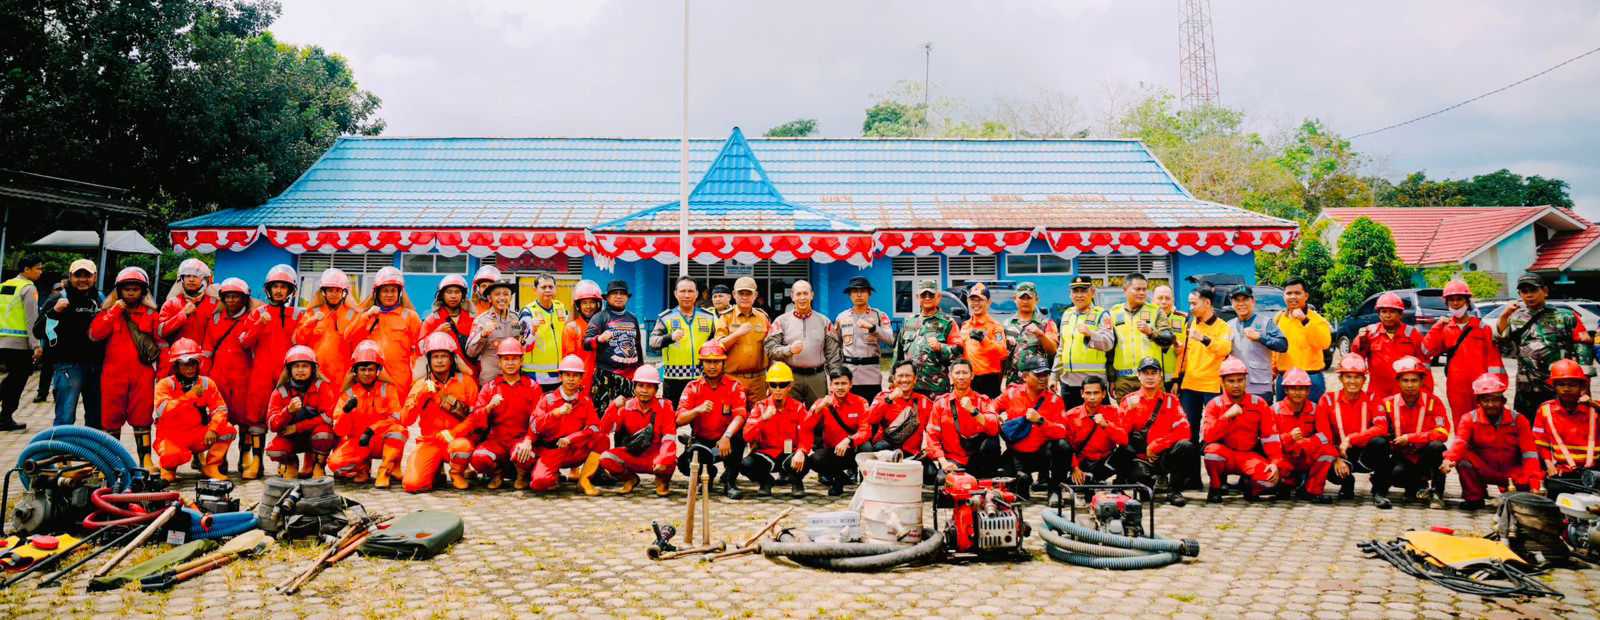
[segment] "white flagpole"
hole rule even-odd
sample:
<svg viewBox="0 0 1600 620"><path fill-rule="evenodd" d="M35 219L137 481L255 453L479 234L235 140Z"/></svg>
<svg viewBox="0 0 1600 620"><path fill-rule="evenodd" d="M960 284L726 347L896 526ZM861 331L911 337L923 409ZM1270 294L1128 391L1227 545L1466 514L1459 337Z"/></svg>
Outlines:
<svg viewBox="0 0 1600 620"><path fill-rule="evenodd" d="M689 126L689 0L683 0L683 31L682 52L683 56L682 101L682 135L680 141L680 215L679 238L679 277L688 276L689 252L689 183L688 177L689 151L688 134Z"/></svg>

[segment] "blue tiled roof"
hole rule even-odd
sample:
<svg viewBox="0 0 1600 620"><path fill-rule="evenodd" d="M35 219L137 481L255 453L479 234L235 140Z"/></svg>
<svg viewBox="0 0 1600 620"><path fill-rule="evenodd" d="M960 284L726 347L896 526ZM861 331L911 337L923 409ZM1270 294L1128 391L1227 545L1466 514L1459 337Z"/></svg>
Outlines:
<svg viewBox="0 0 1600 620"><path fill-rule="evenodd" d="M770 215L770 209L735 207L765 191L800 215L815 214L814 226L893 226L902 214L957 205L1009 204L1033 213L1068 204L1114 203L1161 206L1165 214L1151 219L1182 220L1187 212L1211 227L1225 219L1278 227L1285 222L1231 207L1198 201L1186 193L1143 145L1133 140L745 139L737 133L728 140L691 140L690 175L698 181L691 208L704 203L724 221L741 222ZM277 227L297 228L380 227L590 228L602 223L641 227L645 209L676 210L679 145L676 139L586 138L428 138L344 137L283 193L258 207L222 211L174 223L172 228ZM733 175L759 171L759 179L702 177L735 138L746 149L725 167ZM983 219L983 212L968 212L968 219Z"/></svg>

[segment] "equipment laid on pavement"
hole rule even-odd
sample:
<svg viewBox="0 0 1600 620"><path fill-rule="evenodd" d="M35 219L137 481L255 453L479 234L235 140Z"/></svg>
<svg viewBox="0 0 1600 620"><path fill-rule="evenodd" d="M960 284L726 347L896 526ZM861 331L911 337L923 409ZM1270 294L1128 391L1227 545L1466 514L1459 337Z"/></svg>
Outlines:
<svg viewBox="0 0 1600 620"><path fill-rule="evenodd" d="M197 540L181 545L153 558L109 575L95 575L88 585L87 590L93 592L112 590L120 588L126 584L139 581L145 577L163 572L171 567L208 553L218 547L219 543L213 540Z"/></svg>
<svg viewBox="0 0 1600 620"><path fill-rule="evenodd" d="M793 507L788 507L772 518L759 530L734 549L719 553L709 558L708 561L712 562L733 557L759 553L760 547L756 543L773 531L785 517L792 513Z"/></svg>
<svg viewBox="0 0 1600 620"><path fill-rule="evenodd" d="M274 540L261 530L251 530L234 538L217 550L198 558L186 561L156 573L150 574L140 579L141 591L160 591L169 589L178 584L226 565L242 557L256 556L270 547Z"/></svg>
<svg viewBox="0 0 1600 620"><path fill-rule="evenodd" d="M670 539L677 531L669 525L663 526L652 523L656 539L646 550L647 557L652 560L669 560L688 556L720 553L726 550L726 542L711 543L710 486L711 476L704 473L697 453L691 457L689 488L686 497L686 513L684 529L684 548L679 548L670 543ZM700 507L700 544L695 548L695 508Z"/></svg>
<svg viewBox="0 0 1600 620"><path fill-rule="evenodd" d="M1026 556L1022 545L1030 532L1015 494L1009 488L1012 478L978 480L965 472L954 471L935 481L933 518L934 529L942 534L947 555L954 556L958 554L988 559ZM942 507L948 507L950 512L941 529L940 514Z"/></svg>
<svg viewBox="0 0 1600 620"><path fill-rule="evenodd" d="M1197 557L1200 551L1199 542L1191 539L1171 540L1156 535L1153 490L1145 485L1069 485L1063 485L1069 512L1064 514L1062 508L1041 513L1044 525L1041 536L1044 540L1047 554L1053 559L1073 565L1114 570L1130 570L1156 568L1178 563L1185 557ZM1093 528L1077 523L1077 512L1081 493L1095 493L1089 504ZM1143 524L1141 515L1147 515L1148 527Z"/></svg>
<svg viewBox="0 0 1600 620"><path fill-rule="evenodd" d="M1561 493L1556 500L1557 506L1568 519L1564 535L1565 540L1575 553L1593 562L1600 561L1600 494L1592 493Z"/></svg>
<svg viewBox="0 0 1600 620"><path fill-rule="evenodd" d="M922 530L922 502L923 468L920 462L900 460L899 451L856 454L856 463L862 479L850 501L849 511L859 514L860 539L879 542L916 542Z"/></svg>
<svg viewBox="0 0 1600 620"><path fill-rule="evenodd" d="M69 534L58 536L37 534L24 538L13 536L0 541L0 567L7 572L18 572L23 571L48 558L75 548L80 539Z"/></svg>
<svg viewBox="0 0 1600 620"><path fill-rule="evenodd" d="M119 564L136 548L148 540L157 532L164 528L169 521L178 513L179 505L175 501L146 525L144 529L115 555L91 575L97 578L105 575Z"/></svg>
<svg viewBox="0 0 1600 620"><path fill-rule="evenodd" d="M0 584L0 589L5 589L34 573L48 569L58 564L66 558L77 551L98 544L104 540L109 540L112 532L117 530L108 527L91 533L69 545L62 545L59 552L38 560Z"/></svg>
<svg viewBox="0 0 1600 620"><path fill-rule="evenodd" d="M130 453L115 439L102 431L78 426L56 426L36 434L20 454L15 467L6 472L0 491L0 514L10 518L16 530L23 533L59 531L72 527L94 509L89 495L98 488L104 487L114 491L146 490L152 481ZM12 475L17 476L26 491L11 506L10 489ZM4 524L0 522L0 534L4 534Z"/></svg>
<svg viewBox="0 0 1600 620"><path fill-rule="evenodd" d="M326 568L344 559L353 553L383 524L390 520L390 516L371 516L358 506L350 512L355 513L355 519L349 523L320 556L300 571L274 587L275 591L285 595L292 595L296 593Z"/></svg>
<svg viewBox="0 0 1600 620"><path fill-rule="evenodd" d="M1547 566L1565 563L1571 555L1565 537L1567 533L1566 518L1555 501L1543 495L1521 492L1513 492L1501 496L1496 533L1496 537L1505 542L1510 549L1532 566Z"/></svg>
<svg viewBox="0 0 1600 620"><path fill-rule="evenodd" d="M807 515L803 531L809 541L828 543L850 543L861 542L863 537L860 513L846 510L815 513ZM896 542L892 540L887 541L879 540L874 542Z"/></svg>
<svg viewBox="0 0 1600 620"><path fill-rule="evenodd" d="M95 538L98 546L87 555L75 561L71 564L43 578L37 585L40 589L52 586L61 579L109 551L120 548L142 532L143 528L123 528L109 527L99 530L86 539ZM114 538L108 539L103 537L111 536L106 532L121 532Z"/></svg>
<svg viewBox="0 0 1600 620"><path fill-rule="evenodd" d="M269 478L265 480L262 498L253 509L261 528L281 541L303 538L331 538L338 535L348 524L346 510L361 505L336 493L332 476L301 480L288 480L281 478Z"/></svg>
<svg viewBox="0 0 1600 620"><path fill-rule="evenodd" d="M677 547L669 541L678 533L673 525L653 520L651 523L652 531L655 537L654 541L647 550L647 556L654 559L663 553L668 553L676 551Z"/></svg>
<svg viewBox="0 0 1600 620"><path fill-rule="evenodd" d="M1450 535L1437 532L1408 532L1404 537L1387 542L1375 540L1360 543L1356 546L1370 557L1384 560L1407 575L1426 580L1456 592L1478 596L1502 596L1521 597L1552 596L1560 598L1565 596L1546 585L1517 566L1527 564L1507 546L1487 539Z"/></svg>
<svg viewBox="0 0 1600 620"><path fill-rule="evenodd" d="M236 512L240 510L240 501L232 495L235 488L234 483L230 480L222 480L202 479L195 484L195 503L201 511L208 513L225 513Z"/></svg>
<svg viewBox="0 0 1600 620"><path fill-rule="evenodd" d="M460 516L452 512L422 510L399 517L380 531L371 534L359 548L361 555L406 560L429 559L443 552L450 546L464 537L464 523Z"/></svg>

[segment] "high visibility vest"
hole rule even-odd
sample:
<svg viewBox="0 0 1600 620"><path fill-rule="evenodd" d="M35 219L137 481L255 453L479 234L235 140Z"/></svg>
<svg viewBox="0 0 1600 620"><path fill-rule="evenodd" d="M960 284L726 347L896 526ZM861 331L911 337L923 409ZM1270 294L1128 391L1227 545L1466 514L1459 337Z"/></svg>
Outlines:
<svg viewBox="0 0 1600 620"><path fill-rule="evenodd" d="M1064 373L1079 373L1104 374L1107 360L1106 353L1091 347L1085 342L1085 337L1076 331L1080 323L1088 325L1092 328L1098 330L1107 314L1105 310L1097 306L1091 306L1086 312L1081 314L1074 308L1064 309L1060 329L1061 345L1058 350L1059 368Z"/></svg>
<svg viewBox="0 0 1600 620"><path fill-rule="evenodd" d="M712 314L702 309L696 308L691 316L686 318L676 306L662 312L657 318L658 323L665 325L665 331L668 335L661 348L664 377L674 379L691 379L699 376L698 367L699 362L698 349L715 336L715 319ZM670 333L679 330L683 331L684 337L675 343L670 340Z"/></svg>
<svg viewBox="0 0 1600 620"><path fill-rule="evenodd" d="M20 338L26 340L31 326L27 325L26 310L24 303L23 294L25 289L34 285L34 282L19 275L0 284L0 337L9 338Z"/></svg>
<svg viewBox="0 0 1600 620"><path fill-rule="evenodd" d="M1135 372L1140 361L1146 357L1160 359L1162 355L1161 347L1154 342L1137 327L1140 320L1147 322L1153 329L1159 316L1159 311L1154 305L1146 303L1137 312L1129 313L1124 304L1117 304L1111 311L1111 317L1116 338L1113 359L1113 367L1121 377L1124 370L1129 377Z"/></svg>
<svg viewBox="0 0 1600 620"><path fill-rule="evenodd" d="M551 308L547 310L534 301L522 309L522 314L535 322L542 321L540 325L529 334L530 345L523 358L522 371L529 373L535 372L552 373L556 371L565 352L562 351L562 333L570 316L564 305L560 300L552 300Z"/></svg>
<svg viewBox="0 0 1600 620"><path fill-rule="evenodd" d="M1170 379L1174 377L1178 369L1178 344L1187 341L1188 315L1180 311L1174 311L1168 318L1174 337L1174 344L1165 347L1160 358L1163 366L1164 376Z"/></svg>

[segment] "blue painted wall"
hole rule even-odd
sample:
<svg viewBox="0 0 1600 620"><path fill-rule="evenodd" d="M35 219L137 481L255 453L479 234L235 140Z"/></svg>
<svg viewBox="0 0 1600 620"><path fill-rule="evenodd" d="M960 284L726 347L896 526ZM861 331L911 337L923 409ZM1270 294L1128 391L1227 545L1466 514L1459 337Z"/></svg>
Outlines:
<svg viewBox="0 0 1600 620"><path fill-rule="evenodd" d="M1494 246L1488 254L1494 255L1487 260L1482 256L1475 259L1477 270L1507 274L1512 281L1527 271L1537 258L1534 226L1524 226Z"/></svg>
<svg viewBox="0 0 1600 620"><path fill-rule="evenodd" d="M268 271L277 264L286 264L292 267L296 264L295 255L274 246L263 239L258 239L256 243L239 252L217 252L214 273L217 281L232 277L240 278L248 284L253 295L259 297L262 293L262 284Z"/></svg>

